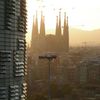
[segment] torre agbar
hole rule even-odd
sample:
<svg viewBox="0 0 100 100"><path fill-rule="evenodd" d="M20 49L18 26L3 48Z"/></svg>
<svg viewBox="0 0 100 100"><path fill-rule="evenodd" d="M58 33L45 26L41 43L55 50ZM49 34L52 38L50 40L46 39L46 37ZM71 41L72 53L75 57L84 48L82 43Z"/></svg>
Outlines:
<svg viewBox="0 0 100 100"><path fill-rule="evenodd" d="M26 0L0 0L0 100L26 100L26 91L27 87L25 81L25 75L27 74L26 69L26 43L25 39L26 27L26 15L27 17L26 10Z"/></svg>

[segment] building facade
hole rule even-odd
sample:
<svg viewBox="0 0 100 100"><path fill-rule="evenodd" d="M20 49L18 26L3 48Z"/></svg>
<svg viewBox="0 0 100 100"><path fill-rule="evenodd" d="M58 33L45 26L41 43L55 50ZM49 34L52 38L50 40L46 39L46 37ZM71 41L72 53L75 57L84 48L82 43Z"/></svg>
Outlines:
<svg viewBox="0 0 100 100"><path fill-rule="evenodd" d="M25 39L26 27L26 0L0 0L0 100L26 100L26 84L25 80L26 70L26 43Z"/></svg>
<svg viewBox="0 0 100 100"><path fill-rule="evenodd" d="M92 57L87 59L86 58L82 60L84 61L81 61L78 67L78 74L80 83L86 83L96 85L100 83L100 66L99 68L100 64L100 61L99 63L100 57Z"/></svg>

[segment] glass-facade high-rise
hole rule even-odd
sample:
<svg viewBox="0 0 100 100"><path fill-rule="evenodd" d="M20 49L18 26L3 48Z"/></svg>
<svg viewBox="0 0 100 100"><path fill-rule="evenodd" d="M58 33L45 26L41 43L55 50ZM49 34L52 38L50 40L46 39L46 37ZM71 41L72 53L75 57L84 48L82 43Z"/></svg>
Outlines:
<svg viewBox="0 0 100 100"><path fill-rule="evenodd" d="M25 81L26 69L26 43L25 39L26 27L26 0L0 0L0 100L26 100L26 85Z"/></svg>

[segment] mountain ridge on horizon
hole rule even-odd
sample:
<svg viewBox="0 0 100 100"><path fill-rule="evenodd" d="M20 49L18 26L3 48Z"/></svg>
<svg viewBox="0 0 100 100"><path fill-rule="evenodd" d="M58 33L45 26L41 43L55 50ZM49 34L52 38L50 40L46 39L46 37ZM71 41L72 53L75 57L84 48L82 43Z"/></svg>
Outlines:
<svg viewBox="0 0 100 100"><path fill-rule="evenodd" d="M82 45L83 43L84 42L85 42L89 45L99 45L100 43L100 29L89 30L85 30L77 28L69 28L69 32L70 44L73 45L71 44L76 45L74 44L79 45L77 44Z"/></svg>
<svg viewBox="0 0 100 100"><path fill-rule="evenodd" d="M78 28L70 27L69 30L82 31L87 32L91 32L95 31L100 32L100 28L94 29L89 30L85 29Z"/></svg>
<svg viewBox="0 0 100 100"><path fill-rule="evenodd" d="M88 32L92 32L97 31L95 32L100 32L100 28L89 30L87 30L79 28L70 27L69 30L70 32L71 30L75 31ZM55 31L56 30L50 29L49 29L45 32L51 34L52 34L52 31L54 35Z"/></svg>
<svg viewBox="0 0 100 100"><path fill-rule="evenodd" d="M84 44L86 41L87 45L100 45L100 28L92 30L82 30L84 29L70 27L69 30L69 42L71 46L76 45L76 46L79 45L79 46ZM55 32L55 30L50 29L45 32L48 34L54 34ZM29 44L29 40L31 39L30 35L29 37L27 33L27 41Z"/></svg>

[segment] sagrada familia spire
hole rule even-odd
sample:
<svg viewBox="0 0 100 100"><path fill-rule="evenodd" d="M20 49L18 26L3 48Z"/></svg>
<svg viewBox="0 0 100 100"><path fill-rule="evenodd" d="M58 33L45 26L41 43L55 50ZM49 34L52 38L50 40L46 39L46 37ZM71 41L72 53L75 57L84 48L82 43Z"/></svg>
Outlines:
<svg viewBox="0 0 100 100"><path fill-rule="evenodd" d="M41 10L41 17L40 30L40 34L41 36L45 36L45 17L43 16L43 12Z"/></svg>
<svg viewBox="0 0 100 100"><path fill-rule="evenodd" d="M58 35L59 26L58 23L58 16L56 16L56 33L54 34Z"/></svg>
<svg viewBox="0 0 100 100"><path fill-rule="evenodd" d="M68 15L66 18L66 11L64 14L64 21L63 34L63 38L64 42L66 45L65 44L66 48L66 51L70 50L69 49L69 32L68 19ZM67 21L66 19L67 17Z"/></svg>
<svg viewBox="0 0 100 100"><path fill-rule="evenodd" d="M42 53L43 51L46 52L49 50L49 51L58 52L68 52L69 48L69 32L68 21L68 17L66 17L66 11L64 14L64 18L63 33L62 31L61 18L62 20L61 15L61 11L59 11L59 16L56 16L56 24L55 35L47 35L45 32L45 18L42 11L41 12L40 30L40 33L37 32L39 32L38 27L38 16L36 11L36 15L34 17L33 27L32 34L31 49L33 49L33 51L38 51L36 52Z"/></svg>
<svg viewBox="0 0 100 100"><path fill-rule="evenodd" d="M38 38L38 34L39 36L38 31L38 19L37 12L36 10L36 15L33 16L33 22L32 33L31 44L31 52L33 52L35 50L33 49L32 48L36 48L38 46L34 45L37 44Z"/></svg>
<svg viewBox="0 0 100 100"><path fill-rule="evenodd" d="M61 36L61 12L59 12L59 20L58 31L58 36Z"/></svg>

